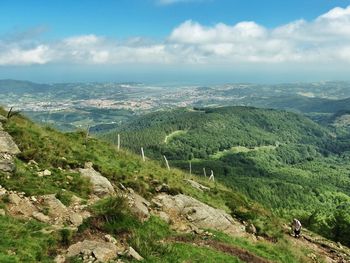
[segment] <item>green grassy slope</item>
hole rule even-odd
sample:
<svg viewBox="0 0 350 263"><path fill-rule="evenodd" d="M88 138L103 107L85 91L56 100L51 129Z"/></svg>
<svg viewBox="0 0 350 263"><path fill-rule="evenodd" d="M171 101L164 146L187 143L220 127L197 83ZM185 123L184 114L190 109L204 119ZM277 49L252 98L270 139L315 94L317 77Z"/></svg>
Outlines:
<svg viewBox="0 0 350 263"><path fill-rule="evenodd" d="M11 134L22 152L16 159L17 169L11 177L0 173L0 185L10 190L24 191L26 196L53 193L57 194L64 189L67 193L77 195L84 199L90 193L90 185L71 169L83 166L86 161L93 161L95 169L99 171L113 183L117 186L121 183L132 188L147 198L151 198L154 193L154 187L152 181L157 180L168 184L173 194L181 192L194 197L212 206L223 209L240 218L249 216L256 225L260 235L276 239L276 244L265 241L254 242L241 238L232 238L219 233L215 235L220 241L246 250L253 254L278 262L307 262L306 251L292 245L286 246L281 230L282 222L267 210L243 195L219 183L209 183L206 179L196 178L199 182L212 188L211 192L199 192L183 182L183 178L188 178L188 174L176 169L169 171L162 167L158 162L149 160L143 162L140 157L126 150L117 151L115 147L93 138L89 138L83 133L68 133L64 134L47 127L39 127L27 119L20 116L14 116L3 127ZM83 235L88 228L92 231L102 231L113 234L122 233L127 234L129 243L145 257L145 262L182 262L195 258L203 262L213 262L213 257L219 262L241 262L238 258L212 248L197 246L190 243L170 242L178 234L169 229L168 225L154 216L147 222L141 223L122 207L115 209L107 222L98 217L100 212L107 213L109 208L100 204L99 212L92 208L93 220L86 221L76 235ZM58 248L62 248L74 241L74 234L71 238L64 232L47 234L41 230L47 226L33 221L22 221L6 216L0 216L0 228L1 232L0 247L0 262L52 262ZM36 160L40 169L49 169L53 172L51 176L39 177L25 164L31 160ZM5 207L8 200L4 197L0 202L0 208ZM70 184L66 183L70 175ZM1 114L6 113L0 109ZM125 258L126 263L130 259Z"/></svg>

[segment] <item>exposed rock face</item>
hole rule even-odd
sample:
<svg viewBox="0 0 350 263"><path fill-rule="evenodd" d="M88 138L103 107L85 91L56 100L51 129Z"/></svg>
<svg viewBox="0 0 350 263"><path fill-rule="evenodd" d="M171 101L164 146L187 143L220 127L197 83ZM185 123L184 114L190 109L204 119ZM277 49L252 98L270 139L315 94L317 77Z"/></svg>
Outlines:
<svg viewBox="0 0 350 263"><path fill-rule="evenodd" d="M49 194L51 195L45 195L40 197L39 201L43 206L48 208L48 214L50 218L56 219L58 220L67 216L69 216L69 212L67 208L61 201L56 198L54 194ZM59 223L61 222L56 222Z"/></svg>
<svg viewBox="0 0 350 263"><path fill-rule="evenodd" d="M0 152L3 153L7 153L13 155L15 155L20 153L20 151L18 147L15 143L12 138L7 132L1 131L0 132Z"/></svg>
<svg viewBox="0 0 350 263"><path fill-rule="evenodd" d="M50 217L47 216L40 212L33 212L32 217L39 221L44 223L48 223L50 221Z"/></svg>
<svg viewBox="0 0 350 263"><path fill-rule="evenodd" d="M112 243L107 242L103 241L89 240L84 240L83 242L79 242L70 246L67 251L66 257L82 256L84 259L84 256L93 257L93 259L95 259L99 262L108 262L116 257L118 252L117 246Z"/></svg>
<svg viewBox="0 0 350 263"><path fill-rule="evenodd" d="M27 219L31 218L33 214L39 212L38 210L31 202L27 197L21 197L16 193L9 193L9 201L8 210L9 214L22 218Z"/></svg>
<svg viewBox="0 0 350 263"><path fill-rule="evenodd" d="M191 223L194 227L215 229L221 231L234 235L245 235L245 227L235 220L228 214L225 211L211 207L191 197L181 194L174 196L163 194L159 194L155 199L156 202L162 204L162 210L170 216L171 220L175 220L175 217L179 217Z"/></svg>
<svg viewBox="0 0 350 263"><path fill-rule="evenodd" d="M128 189L129 191L128 197L129 203L130 208L133 213L141 220L146 220L150 217L150 213L148 207L150 206L150 202L149 202L141 196L136 193L131 189Z"/></svg>
<svg viewBox="0 0 350 263"><path fill-rule="evenodd" d="M84 177L90 179L93 189L94 194L95 194L100 197L102 197L108 195L114 195L115 193L114 189L112 185L107 178L103 177L100 173L96 171L92 168L86 168L82 169L79 169L80 174Z"/></svg>
<svg viewBox="0 0 350 263"><path fill-rule="evenodd" d="M24 196L24 193L20 193L13 191L8 191L0 186L0 197L4 195L8 195L9 203L7 207L8 214L12 216L27 219L33 218L39 221L50 224L59 228L68 225L73 228L77 227L83 223L83 220L91 216L89 211L86 210L87 206L85 205L80 205L79 198L76 197L74 202L71 206L67 207L56 198L54 194L34 197L35 196L28 197Z"/></svg>
<svg viewBox="0 0 350 263"><path fill-rule="evenodd" d="M1 124L0 131L0 171L4 172L9 173L13 172L15 168L14 160L13 159L13 155L20 153L20 151L18 147L15 143L12 138L7 132L3 131L2 125Z"/></svg>

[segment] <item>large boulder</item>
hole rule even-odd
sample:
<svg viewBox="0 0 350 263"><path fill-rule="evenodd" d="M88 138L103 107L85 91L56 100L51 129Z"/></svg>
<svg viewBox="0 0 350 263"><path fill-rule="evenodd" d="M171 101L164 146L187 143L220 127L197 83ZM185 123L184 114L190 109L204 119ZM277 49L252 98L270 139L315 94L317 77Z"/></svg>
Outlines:
<svg viewBox="0 0 350 263"><path fill-rule="evenodd" d="M116 245L112 243L103 241L101 240L85 240L81 242L79 242L70 246L67 251L66 257L71 258L69 257L74 257L78 256L82 257L87 256L92 257L98 261L99 262L108 262L113 259L117 257L118 249Z"/></svg>
<svg viewBox="0 0 350 263"><path fill-rule="evenodd" d="M129 190L128 199L130 208L134 215L136 215L140 220L144 221L149 219L150 215L150 213L148 207L150 206L150 202L149 202L144 198L136 193L131 189L127 189Z"/></svg>
<svg viewBox="0 0 350 263"><path fill-rule="evenodd" d="M12 138L8 133L4 131L0 131L0 153L7 153L13 155L19 154L20 152L19 148L18 147L15 143Z"/></svg>
<svg viewBox="0 0 350 263"><path fill-rule="evenodd" d="M115 191L112 185L109 180L93 169L94 168L88 167L90 168L84 168L79 169L81 176L89 179L92 185L93 189L93 193L100 197L102 197L108 195L114 195Z"/></svg>
<svg viewBox="0 0 350 263"><path fill-rule="evenodd" d="M216 209L201 202L191 197L181 194L174 196L163 194L161 194L155 197L154 201L161 204L161 207L164 212L167 212L172 220L177 216L185 220L191 224L196 227L207 229L207 228L222 231L226 233L240 236L245 234L245 228L243 225L236 221L227 213L224 210Z"/></svg>

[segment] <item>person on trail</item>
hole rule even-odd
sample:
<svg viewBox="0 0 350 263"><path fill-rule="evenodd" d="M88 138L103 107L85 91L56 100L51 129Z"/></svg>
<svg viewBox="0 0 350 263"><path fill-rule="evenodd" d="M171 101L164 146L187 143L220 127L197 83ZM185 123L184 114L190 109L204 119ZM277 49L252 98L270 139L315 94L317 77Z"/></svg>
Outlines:
<svg viewBox="0 0 350 263"><path fill-rule="evenodd" d="M301 229L302 226L299 220L295 219L293 219L292 225L293 233L294 231L294 236L295 238L299 238L300 237Z"/></svg>

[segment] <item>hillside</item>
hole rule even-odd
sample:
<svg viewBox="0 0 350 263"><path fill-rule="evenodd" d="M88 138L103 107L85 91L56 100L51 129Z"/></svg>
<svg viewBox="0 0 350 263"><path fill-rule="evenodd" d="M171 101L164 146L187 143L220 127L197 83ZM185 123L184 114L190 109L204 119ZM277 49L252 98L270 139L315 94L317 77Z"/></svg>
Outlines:
<svg viewBox="0 0 350 263"><path fill-rule="evenodd" d="M161 155L166 155L172 165L189 172L190 160L192 173L203 175L205 169L208 176L213 171L216 177L263 205L271 209L280 216L286 218L297 217L302 218L309 228L325 236L349 245L347 234L350 224L348 209L350 202L349 157L349 140L347 136L336 136L327 129L300 115L282 111L240 107L226 107L214 109L190 110L185 109L149 114L125 126L124 130L104 135L105 139L115 142L116 133L120 133L122 145L128 147L138 153L142 145L146 155L161 160ZM341 230L337 229L338 221L344 220Z"/></svg>
<svg viewBox="0 0 350 263"><path fill-rule="evenodd" d="M207 108L191 110L185 109L157 112L145 115L120 127L117 131L105 134L101 137L116 144L117 138L116 134L120 133L122 140L122 145L137 152L142 147L146 147L151 156L156 157L157 153L166 154L169 159L181 160L195 158L205 158L220 151L227 150L235 146L241 146L250 147L296 143L313 145L317 147L323 147L331 138L329 131L301 115L283 111L245 107L224 107L220 108Z"/></svg>
<svg viewBox="0 0 350 263"><path fill-rule="evenodd" d="M274 216L269 211L243 195L219 183L208 182L205 178L193 177L189 181L189 175L175 169L169 171L163 168L156 162L148 160L144 163L141 158L125 150L118 151L112 146L87 136L83 133L60 133L50 128L40 127L16 114L9 119L1 117L0 134L1 155L0 166L0 228L2 236L0 243L0 262L54 262L105 262L118 258L119 262L132 262L143 259L144 262L185 262L194 258L203 262L243 262L330 262L348 258L349 251L319 237L305 230L303 239L296 240L290 237L282 221ZM242 218L249 218L243 223Z"/></svg>

